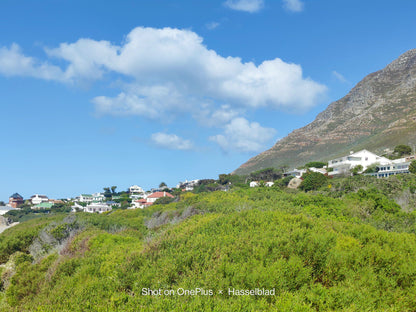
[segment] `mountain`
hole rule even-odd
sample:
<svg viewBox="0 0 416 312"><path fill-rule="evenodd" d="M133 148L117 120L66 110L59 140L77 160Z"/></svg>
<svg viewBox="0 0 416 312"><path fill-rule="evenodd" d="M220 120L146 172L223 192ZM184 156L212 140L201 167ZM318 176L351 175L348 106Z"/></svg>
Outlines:
<svg viewBox="0 0 416 312"><path fill-rule="evenodd" d="M352 150L357 151L364 148L376 153L383 154L386 149L390 149L399 144L406 144L414 148L416 143L416 49L412 49L402 55L383 69L368 75L361 81L343 98L330 104L327 109L320 113L312 123L294 131L284 138L280 140L270 149L252 158L237 169L234 174L246 174L250 172L269 167L279 167L285 165L291 168L312 161L325 161L345 154Z"/></svg>

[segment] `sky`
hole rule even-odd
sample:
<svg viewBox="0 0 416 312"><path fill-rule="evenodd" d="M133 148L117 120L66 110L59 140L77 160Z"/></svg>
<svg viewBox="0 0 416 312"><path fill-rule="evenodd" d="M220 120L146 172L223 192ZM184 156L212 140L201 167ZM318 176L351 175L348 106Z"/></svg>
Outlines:
<svg viewBox="0 0 416 312"><path fill-rule="evenodd" d="M250 158L269 148L292 131L309 123L332 102L341 98L366 75L382 68L408 50L416 47L416 2L405 0L218 0L87 1L69 0L0 0L0 7L0 200L6 201L16 191L26 198L38 193L54 198L75 197L82 193L100 192L103 187L116 185L120 191L136 184L148 189L158 186L162 181L172 188L180 181L218 177L222 173L230 173Z"/></svg>

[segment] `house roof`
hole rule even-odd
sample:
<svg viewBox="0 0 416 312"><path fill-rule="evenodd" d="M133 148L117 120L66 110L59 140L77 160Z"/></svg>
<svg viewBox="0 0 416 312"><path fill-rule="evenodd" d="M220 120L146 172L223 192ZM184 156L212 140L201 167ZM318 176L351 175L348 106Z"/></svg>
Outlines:
<svg viewBox="0 0 416 312"><path fill-rule="evenodd" d="M167 192L156 192L152 194L147 197L148 198L154 198L169 197L174 198L174 196Z"/></svg>
<svg viewBox="0 0 416 312"><path fill-rule="evenodd" d="M94 197L90 194L81 194L81 196L86 197Z"/></svg>
<svg viewBox="0 0 416 312"><path fill-rule="evenodd" d="M31 198L36 198L34 197L43 198L49 198L45 195L34 194L36 195L32 195Z"/></svg>
<svg viewBox="0 0 416 312"><path fill-rule="evenodd" d="M23 199L23 197L19 194L18 193L14 193L14 194L10 196L10 198L17 199Z"/></svg>
<svg viewBox="0 0 416 312"><path fill-rule="evenodd" d="M34 208L50 208L54 205L53 203L45 202L43 203L38 204L34 206L32 207Z"/></svg>

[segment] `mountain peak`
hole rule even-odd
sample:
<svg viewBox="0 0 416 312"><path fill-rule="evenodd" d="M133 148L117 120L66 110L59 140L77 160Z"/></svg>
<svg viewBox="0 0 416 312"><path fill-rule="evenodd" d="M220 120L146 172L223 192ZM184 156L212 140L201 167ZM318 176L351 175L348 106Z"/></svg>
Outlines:
<svg viewBox="0 0 416 312"><path fill-rule="evenodd" d="M413 146L416 144L416 49L412 49L401 55L383 69L368 75L362 80L343 98L330 104L324 111L319 114L313 122L300 129L295 130L287 136L279 141L270 149L252 158L233 173L244 174L249 172L269 167L278 167L283 165L291 167L302 165L310 161L325 161L344 154L351 150L366 149L380 153L399 144L405 144Z"/></svg>

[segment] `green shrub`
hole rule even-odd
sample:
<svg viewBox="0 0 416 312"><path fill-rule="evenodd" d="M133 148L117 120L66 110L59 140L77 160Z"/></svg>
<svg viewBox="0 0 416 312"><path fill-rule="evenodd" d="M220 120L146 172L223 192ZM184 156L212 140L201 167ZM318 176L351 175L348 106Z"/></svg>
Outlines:
<svg viewBox="0 0 416 312"><path fill-rule="evenodd" d="M323 186L327 183L327 177L324 175L320 173L316 172L311 172L303 175L303 180L299 188L302 190L307 191L316 190Z"/></svg>

